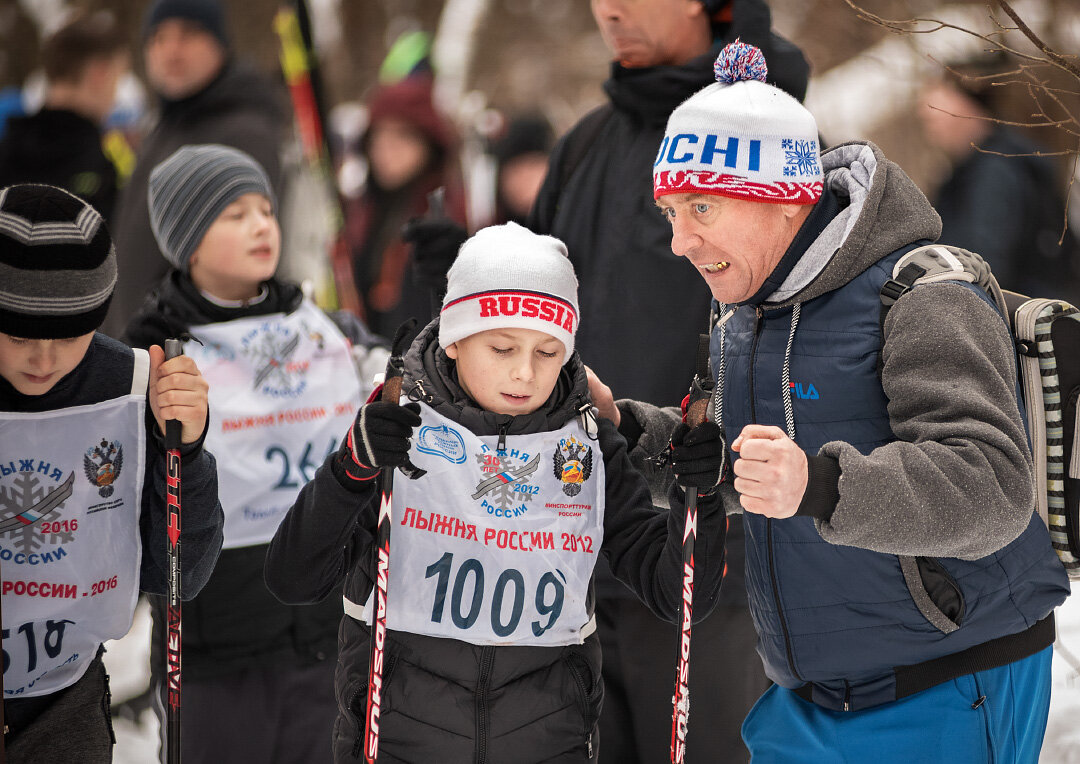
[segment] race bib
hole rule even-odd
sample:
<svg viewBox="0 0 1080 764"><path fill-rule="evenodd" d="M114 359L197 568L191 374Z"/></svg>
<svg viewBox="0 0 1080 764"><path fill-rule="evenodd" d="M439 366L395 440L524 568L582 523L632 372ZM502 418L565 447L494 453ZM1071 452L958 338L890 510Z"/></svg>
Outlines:
<svg viewBox="0 0 1080 764"><path fill-rule="evenodd" d="M149 365L145 351L136 351L136 370L132 394L102 403L39 413L0 413L0 568L2 575L4 694L6 698L45 695L71 685L81 677L103 641L122 637L129 630L138 592L141 555L139 520L145 461L145 394Z"/></svg>
<svg viewBox="0 0 1080 764"><path fill-rule="evenodd" d="M209 386L211 425L204 445L217 457L220 500L225 514L224 549L268 543L302 486L308 482L351 425L361 402L361 385L344 336L323 312L306 300L291 314L274 314L191 328L192 335L201 342L187 342L184 351L194 358Z"/></svg>
<svg viewBox="0 0 1080 764"><path fill-rule="evenodd" d="M416 481L395 475L387 621L387 628L481 644L560 645L581 643L591 630L586 601L593 569L603 540L604 463L596 441L589 440L576 419L558 431L508 437L506 451L496 451L497 437L479 437L423 405L422 423L415 435L410 458L428 473ZM370 600L365 617L370 621Z"/></svg>

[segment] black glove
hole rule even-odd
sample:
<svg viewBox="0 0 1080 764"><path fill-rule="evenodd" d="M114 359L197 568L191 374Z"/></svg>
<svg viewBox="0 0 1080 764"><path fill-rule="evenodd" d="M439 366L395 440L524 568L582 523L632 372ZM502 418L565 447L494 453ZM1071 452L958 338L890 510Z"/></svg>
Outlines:
<svg viewBox="0 0 1080 764"><path fill-rule="evenodd" d="M355 481L367 481L378 475L383 468L412 467L408 454L412 432L421 422L419 403L410 403L404 406L382 401L376 401L362 406L338 455L338 465L348 478Z"/></svg>
<svg viewBox="0 0 1080 764"><path fill-rule="evenodd" d="M451 220L443 218L434 220L416 218L409 221L402 230L402 240L413 245L413 257L418 281L423 286L441 294L445 292L447 272L455 259L461 246L468 239L468 233L462 226Z"/></svg>
<svg viewBox="0 0 1080 764"><path fill-rule="evenodd" d="M672 432L670 440L672 469L679 485L686 489L695 488L699 496L714 493L721 480L725 459L726 446L722 430L715 422L707 421L692 428L684 422L680 422Z"/></svg>

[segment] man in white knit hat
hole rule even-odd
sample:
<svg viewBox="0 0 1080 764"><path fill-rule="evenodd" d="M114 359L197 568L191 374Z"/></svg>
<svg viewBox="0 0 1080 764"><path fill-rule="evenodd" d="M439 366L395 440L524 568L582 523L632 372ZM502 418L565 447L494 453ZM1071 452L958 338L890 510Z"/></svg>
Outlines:
<svg viewBox="0 0 1080 764"><path fill-rule="evenodd" d="M717 61L717 80L673 111L653 169L655 201L672 226L671 250L695 266L715 297L710 361L716 384L712 415L727 435L734 465L719 489L730 512L743 512L747 538L746 583L765 673L774 681L743 723L743 735L755 762L1035 762L1048 715L1054 608L1068 595L1068 581L1035 509L1032 460L1017 400L1015 353L1006 324L980 284L948 280L915 284L907 253L938 238L940 218L911 180L870 142L845 143L819 156L815 120L798 102L764 83L764 62L756 48L735 43ZM617 421L626 410L649 422L640 403L602 408ZM707 709L698 709L698 723L707 723Z"/></svg>

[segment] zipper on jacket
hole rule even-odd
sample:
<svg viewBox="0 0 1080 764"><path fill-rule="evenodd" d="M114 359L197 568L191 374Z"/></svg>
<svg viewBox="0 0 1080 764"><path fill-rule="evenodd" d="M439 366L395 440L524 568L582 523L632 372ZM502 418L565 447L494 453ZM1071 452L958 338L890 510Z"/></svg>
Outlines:
<svg viewBox="0 0 1080 764"><path fill-rule="evenodd" d="M800 681L804 681L795 668L790 634L779 596L779 588L774 556L773 533L773 521L770 517L766 519L767 531L768 559L771 583L785 645L786 654L792 674Z"/></svg>
<svg viewBox="0 0 1080 764"><path fill-rule="evenodd" d="M407 398L413 402L422 402L430 404L433 400L433 395L428 392L424 386L422 380L418 379L410 389L407 394Z"/></svg>
<svg viewBox="0 0 1080 764"><path fill-rule="evenodd" d="M756 424L755 387L754 365L756 353L765 316L764 310L759 306L755 306L754 330L752 343L749 355L748 372L748 383L750 406L750 422Z"/></svg>
<svg viewBox="0 0 1080 764"><path fill-rule="evenodd" d="M348 709L358 721L358 730L352 751L353 758L362 758L366 729L367 695L370 684L364 683L356 688L349 698ZM385 710L385 692L393 672L397 659L397 653L387 651L386 662L384 670L382 687L383 701L381 708ZM363 707L356 711L356 703L362 699Z"/></svg>
<svg viewBox="0 0 1080 764"><path fill-rule="evenodd" d="M497 453L502 453L506 451L506 443L507 433L514 416L509 415L499 415L497 420L499 423L497 448L496 449Z"/></svg>
<svg viewBox="0 0 1080 764"><path fill-rule="evenodd" d="M361 756L365 734L364 719L361 715L356 714L355 707L356 701L360 698L361 692L366 692L367 684L356 687L348 701L348 709L352 713L359 723L357 733L352 750L352 757L357 759Z"/></svg>
<svg viewBox="0 0 1080 764"><path fill-rule="evenodd" d="M795 677L803 681L795 668L790 634L784 613L780 602L778 578L776 572L773 539L773 522L771 518L767 518L767 540L769 569L772 588L785 645L786 653L790 669ZM755 306L755 313L754 334L749 356L748 371L748 379L751 414L750 423L757 423L755 401L754 373L755 357L766 312L759 306Z"/></svg>
<svg viewBox="0 0 1080 764"><path fill-rule="evenodd" d="M117 742L114 729L113 720L111 713L111 699L112 699L109 674L105 673L103 664L102 667L105 691L102 700L102 709L104 713L111 742L115 746ZM6 732L6 724L5 726L5 734Z"/></svg>
<svg viewBox="0 0 1080 764"><path fill-rule="evenodd" d="M593 754L592 727L594 722L589 711L588 691L581 673L571 660L567 659L565 662L579 690L582 701L582 708L584 723L585 745L588 758L591 761Z"/></svg>
<svg viewBox="0 0 1080 764"><path fill-rule="evenodd" d="M476 732L477 736L476 751L476 764L486 764L486 754L488 727L487 693L494 656L494 647L486 646L481 648L480 672L477 685L476 698Z"/></svg>
<svg viewBox="0 0 1080 764"><path fill-rule="evenodd" d="M846 712L851 710L850 704L851 696L851 686L848 680L844 680L845 689L843 706L843 710Z"/></svg>

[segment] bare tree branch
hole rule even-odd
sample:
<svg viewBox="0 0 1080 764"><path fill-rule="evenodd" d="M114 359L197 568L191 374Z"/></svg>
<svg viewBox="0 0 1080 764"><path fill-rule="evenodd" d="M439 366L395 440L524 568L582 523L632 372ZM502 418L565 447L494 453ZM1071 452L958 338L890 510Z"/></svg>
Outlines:
<svg viewBox="0 0 1080 764"><path fill-rule="evenodd" d="M1019 16L1006 0L995 0L1002 9L1017 25L1017 29L1040 50L1046 55L1049 60L1080 79L1080 67L1070 62L1066 58L1047 46Z"/></svg>

